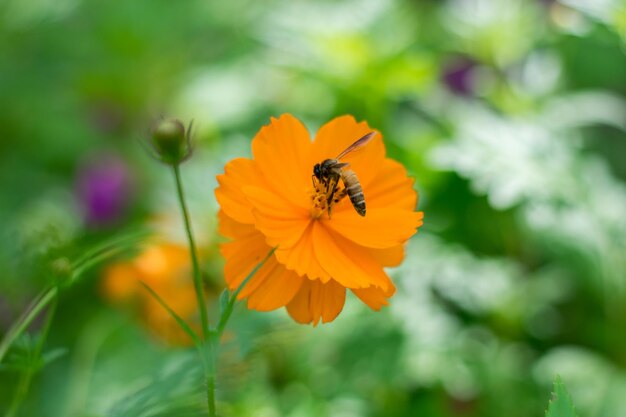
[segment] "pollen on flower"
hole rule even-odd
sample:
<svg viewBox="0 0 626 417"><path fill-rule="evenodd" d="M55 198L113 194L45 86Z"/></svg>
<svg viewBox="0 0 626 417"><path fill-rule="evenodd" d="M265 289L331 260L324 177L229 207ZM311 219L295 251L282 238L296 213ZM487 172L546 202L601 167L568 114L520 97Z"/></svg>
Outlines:
<svg viewBox="0 0 626 417"><path fill-rule="evenodd" d="M313 178L313 189L311 192L312 207L311 208L311 219L318 219L326 212L330 213L333 206L341 201L347 194L345 187L340 184L336 187L331 200L330 192L332 191L330 186Z"/></svg>

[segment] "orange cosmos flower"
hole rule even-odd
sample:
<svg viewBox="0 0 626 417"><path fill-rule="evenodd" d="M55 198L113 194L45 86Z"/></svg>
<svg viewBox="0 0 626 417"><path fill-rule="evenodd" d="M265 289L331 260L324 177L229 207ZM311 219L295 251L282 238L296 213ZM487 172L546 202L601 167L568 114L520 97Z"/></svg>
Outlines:
<svg viewBox="0 0 626 417"><path fill-rule="evenodd" d="M252 269L274 247L278 248L243 288L238 297L247 299L248 308L265 312L285 306L293 319L301 323L331 322L342 311L347 288L374 310L379 310L395 292L395 287L382 267L399 265L404 256L404 244L422 224L423 212L416 212L417 194L413 188L413 182L402 165L386 157L382 136L378 134L364 146L341 159L357 175L363 190L367 210L365 216L360 216L347 198L342 198L341 183L333 201L328 202L329 188L312 178L314 165L337 156L356 140L373 131L366 122L357 123L352 116L339 117L322 126L312 142L305 127L293 116L285 114L261 129L252 142L253 159L240 158L230 161L225 167L225 174L218 176L219 187L214 191L221 208L219 213L220 233L231 240L220 247L225 260L225 279L230 289L238 288Z"/></svg>
<svg viewBox="0 0 626 417"><path fill-rule="evenodd" d="M178 345L191 345L192 341L169 314L138 282L142 281L150 287L181 317L187 321L197 318L197 306L195 292L191 275L191 268L189 254L185 246L171 243L162 243L149 246L133 260L114 264L108 267L105 271L102 286L105 297L112 302L125 303L137 308L142 321L156 334L170 343Z"/></svg>

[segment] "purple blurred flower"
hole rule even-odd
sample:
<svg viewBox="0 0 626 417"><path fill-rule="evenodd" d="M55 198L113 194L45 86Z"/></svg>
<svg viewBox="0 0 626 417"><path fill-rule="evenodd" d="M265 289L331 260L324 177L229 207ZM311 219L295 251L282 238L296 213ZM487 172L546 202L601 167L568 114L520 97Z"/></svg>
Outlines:
<svg viewBox="0 0 626 417"><path fill-rule="evenodd" d="M129 204L131 188L130 174L126 165L119 157L107 154L88 158L78 171L77 184L77 196L87 224L93 226L105 226L116 222L123 216Z"/></svg>
<svg viewBox="0 0 626 417"><path fill-rule="evenodd" d="M472 96L474 93L473 77L475 68L477 67L477 63L472 59L468 57L456 57L444 66L442 77L443 83L447 86L449 90L456 94L468 96Z"/></svg>

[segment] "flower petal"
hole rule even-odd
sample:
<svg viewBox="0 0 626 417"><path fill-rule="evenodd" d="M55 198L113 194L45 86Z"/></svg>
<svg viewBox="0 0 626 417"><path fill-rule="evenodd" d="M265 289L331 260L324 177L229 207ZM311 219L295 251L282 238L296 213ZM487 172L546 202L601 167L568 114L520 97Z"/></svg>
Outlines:
<svg viewBox="0 0 626 417"><path fill-rule="evenodd" d="M364 195L368 211L372 208L396 208L414 211L417 204L417 194L413 187L414 180L408 177L406 169L399 163L390 159L386 158L380 167L377 175L371 183L364 185Z"/></svg>
<svg viewBox="0 0 626 417"><path fill-rule="evenodd" d="M300 276L307 276L310 280L320 279L324 283L328 282L331 278L329 274L322 267L316 257L314 251L314 243L312 234L313 226L309 224L296 244L291 247L285 248L279 246L275 252L277 258L280 263L284 264L287 269L293 270Z"/></svg>
<svg viewBox="0 0 626 417"><path fill-rule="evenodd" d="M316 134L313 144L313 153L308 163L312 166L326 159L333 159L361 137L374 130L365 122L357 123L354 117L346 115L334 119L322 126ZM377 174L379 168L385 157L385 148L382 140L382 136L379 132L371 141L361 148L350 153L341 160L350 164L349 168L355 172L362 184L369 184Z"/></svg>
<svg viewBox="0 0 626 417"><path fill-rule="evenodd" d="M404 258L405 254L405 245L401 244L390 248L382 249L373 249L369 248L369 251L373 258L382 265L386 267L393 267L397 266L401 263Z"/></svg>
<svg viewBox="0 0 626 417"><path fill-rule="evenodd" d="M312 165L308 166L309 157L312 146L308 132L301 122L289 114L284 114L277 119L272 118L270 124L262 128L252 141L252 149L255 161L260 171L268 181L273 190L291 203L307 209L310 204L309 192L311 188Z"/></svg>
<svg viewBox="0 0 626 417"><path fill-rule="evenodd" d="M217 176L219 186L215 191L216 197L222 209L228 216L241 223L252 224L254 220L251 211L251 205L245 197L242 191L244 186L264 184L264 182L256 166L254 161L244 158L238 158L229 162L225 167L225 174Z"/></svg>
<svg viewBox="0 0 626 417"><path fill-rule="evenodd" d="M139 275L137 270L129 263L119 263L111 265L107 268L104 274L105 278L102 283L102 288L107 298L115 302L126 301L136 295L137 285L137 281L141 278Z"/></svg>
<svg viewBox="0 0 626 417"><path fill-rule="evenodd" d="M263 233L266 237L269 245L285 248L293 246L298 240L310 222L310 215L308 211L292 204L275 193L267 189L256 187L244 187L243 191L246 197L251 203L253 207L253 214L255 221L255 227Z"/></svg>
<svg viewBox="0 0 626 417"><path fill-rule="evenodd" d="M380 310L382 306L388 305L387 299L391 297L395 292L395 286L391 283L387 291L375 286L370 287L361 289L353 289L352 292L360 299L371 308L376 311Z"/></svg>
<svg viewBox="0 0 626 417"><path fill-rule="evenodd" d="M236 239L233 241L220 245L220 251L226 260L224 268L224 276L229 288L233 290L237 289L256 265L264 258L271 248L268 246L262 233L256 231L249 235ZM272 263L268 260L261 270Z"/></svg>
<svg viewBox="0 0 626 417"><path fill-rule="evenodd" d="M219 210L218 215L218 230L219 234L223 236L231 239L235 239L251 235L258 232L253 225L247 224L243 224L236 221L227 215L223 210Z"/></svg>
<svg viewBox="0 0 626 417"><path fill-rule="evenodd" d="M261 266L240 291L237 297L237 301L248 297L267 281L272 275L276 274L279 268L281 268L279 264L274 256L272 256ZM234 290L236 288L231 288Z"/></svg>
<svg viewBox="0 0 626 417"><path fill-rule="evenodd" d="M304 280L294 272L288 270L278 263L269 275L267 275L263 281L248 297L248 308L260 311L270 311L284 306L291 301L299 290Z"/></svg>
<svg viewBox="0 0 626 417"><path fill-rule="evenodd" d="M403 209L368 208L367 214L361 217L353 210L345 210L333 212L331 219L324 218L320 219L324 226L336 232L362 246L381 249L393 247L403 243L410 238L423 223L423 213L410 211Z"/></svg>
<svg viewBox="0 0 626 417"><path fill-rule="evenodd" d="M357 123L352 116L340 117L321 127L313 143L302 123L289 114L274 119L255 136L252 144L254 160L236 159L226 166L224 175L218 176L219 186L215 193L222 209L218 215L220 233L234 240L220 246L225 259L225 278L230 289L239 288L250 272L274 246L277 250L249 280L238 295L238 299L247 298L248 308L267 311L286 306L289 313L297 322L317 324L320 320L325 323L333 320L343 308L346 289L350 289L365 303L376 311L386 304L396 289L382 267L398 265L404 257L404 245L422 223L423 213L414 212L418 196L413 187L413 182L402 165L385 157L385 149L380 133L367 144L340 158L359 177L367 205L367 214L364 218L357 214L349 200L345 199L333 207L332 215L312 218L312 168L317 163L334 158L364 135L373 131L365 122Z"/></svg>
<svg viewBox="0 0 626 417"><path fill-rule="evenodd" d="M314 327L321 319L324 324L330 322L336 318L343 308L345 301L345 288L338 283L332 280L326 283L319 281L304 280L300 289L296 295L287 306L287 310L291 317L296 321L303 324L313 323Z"/></svg>
<svg viewBox="0 0 626 417"><path fill-rule="evenodd" d="M326 228L319 222L314 222L312 234L315 254L321 266L339 283L348 288L365 288L371 285L377 285L387 290L390 281L382 268L371 256L365 248L361 247Z"/></svg>

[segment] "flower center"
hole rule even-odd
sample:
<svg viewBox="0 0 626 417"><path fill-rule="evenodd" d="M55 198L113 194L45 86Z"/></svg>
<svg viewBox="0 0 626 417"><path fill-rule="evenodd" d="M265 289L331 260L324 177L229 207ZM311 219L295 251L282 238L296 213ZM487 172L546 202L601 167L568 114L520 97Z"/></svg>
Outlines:
<svg viewBox="0 0 626 417"><path fill-rule="evenodd" d="M312 205L311 212L311 219L318 219L326 212L328 213L328 217L330 218L332 207L343 199L347 195L347 191L341 182L335 185L333 181L320 181L315 177L313 177L313 189L311 192Z"/></svg>

